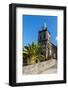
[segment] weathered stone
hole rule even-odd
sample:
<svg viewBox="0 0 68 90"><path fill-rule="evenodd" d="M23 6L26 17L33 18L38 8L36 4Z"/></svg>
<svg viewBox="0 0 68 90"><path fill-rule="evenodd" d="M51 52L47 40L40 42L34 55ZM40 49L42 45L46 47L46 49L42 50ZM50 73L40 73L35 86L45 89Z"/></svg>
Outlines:
<svg viewBox="0 0 68 90"><path fill-rule="evenodd" d="M23 74L43 74L47 73L47 71L47 70L52 69L49 71L48 72L48 73L53 73L57 71L57 67L56 66L57 64L56 59L51 59L53 60L43 61L45 62L40 62L36 64L25 66L23 68ZM51 72L51 71L52 71L53 72Z"/></svg>

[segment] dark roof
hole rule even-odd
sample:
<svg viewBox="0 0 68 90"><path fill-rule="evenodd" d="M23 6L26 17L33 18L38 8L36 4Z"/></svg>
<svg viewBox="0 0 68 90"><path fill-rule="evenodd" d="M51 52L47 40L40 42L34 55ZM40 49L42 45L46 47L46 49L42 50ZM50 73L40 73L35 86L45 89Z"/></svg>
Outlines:
<svg viewBox="0 0 68 90"><path fill-rule="evenodd" d="M48 31L50 35L50 32L47 30L47 28L44 30L43 28L40 32L39 30L39 33L46 31Z"/></svg>
<svg viewBox="0 0 68 90"><path fill-rule="evenodd" d="M57 48L57 46L50 42L51 43L53 47Z"/></svg>

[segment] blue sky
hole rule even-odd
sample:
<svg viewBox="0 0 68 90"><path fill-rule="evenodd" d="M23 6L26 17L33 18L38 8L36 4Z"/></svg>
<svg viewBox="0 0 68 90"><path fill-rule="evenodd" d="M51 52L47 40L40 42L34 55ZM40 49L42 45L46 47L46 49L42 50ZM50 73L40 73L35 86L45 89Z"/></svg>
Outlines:
<svg viewBox="0 0 68 90"><path fill-rule="evenodd" d="M22 26L23 35L22 35L24 46L32 43L32 41L36 43L37 43L38 39L38 32L40 29L41 31L44 24L45 22L48 29L49 33L50 31L51 37L51 42L55 45L57 45L56 37L57 35L57 16L44 16L30 15L24 15L23 14L22 19L24 23L22 23L23 25L22 24L23 28Z"/></svg>

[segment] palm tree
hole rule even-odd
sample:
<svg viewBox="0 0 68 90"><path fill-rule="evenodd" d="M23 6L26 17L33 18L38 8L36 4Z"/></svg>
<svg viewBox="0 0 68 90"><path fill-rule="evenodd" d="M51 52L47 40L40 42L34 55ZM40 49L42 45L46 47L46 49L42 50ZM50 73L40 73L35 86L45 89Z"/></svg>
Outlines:
<svg viewBox="0 0 68 90"><path fill-rule="evenodd" d="M35 44L33 41L31 45L29 43L27 47L26 45L23 50L23 59L27 61L26 63L29 64L31 64L39 62L41 60L45 60L45 56L41 55L40 53L41 49L40 51L41 47L39 44Z"/></svg>

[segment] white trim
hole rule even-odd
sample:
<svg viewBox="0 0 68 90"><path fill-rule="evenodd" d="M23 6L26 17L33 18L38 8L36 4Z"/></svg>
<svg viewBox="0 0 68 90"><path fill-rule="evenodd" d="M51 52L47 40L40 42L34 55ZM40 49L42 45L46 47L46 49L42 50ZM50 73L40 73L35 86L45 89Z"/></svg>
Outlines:
<svg viewBox="0 0 68 90"><path fill-rule="evenodd" d="M16 50L16 82L18 83L22 82L26 82L41 81L50 81L59 80L63 80L63 11L61 10L62 11L57 10L53 10L45 9L47 10L41 9L33 9L23 8L25 9L21 8L17 8L16 11L16 23L17 21L16 26L16 36L17 40L16 43L17 41L16 46L17 44L16 48L17 52ZM22 70L23 69L22 66L22 29L23 31L22 26L23 28L22 24L23 26L22 22L23 24L22 19L23 21L22 16L23 14L34 15L44 15L57 16L58 18L58 23L57 28L58 26L57 33L58 33L57 38L58 36L58 43L57 41L58 45L58 59L57 57L58 61L58 66L57 73L55 74L50 74L36 75L23 75Z"/></svg>

